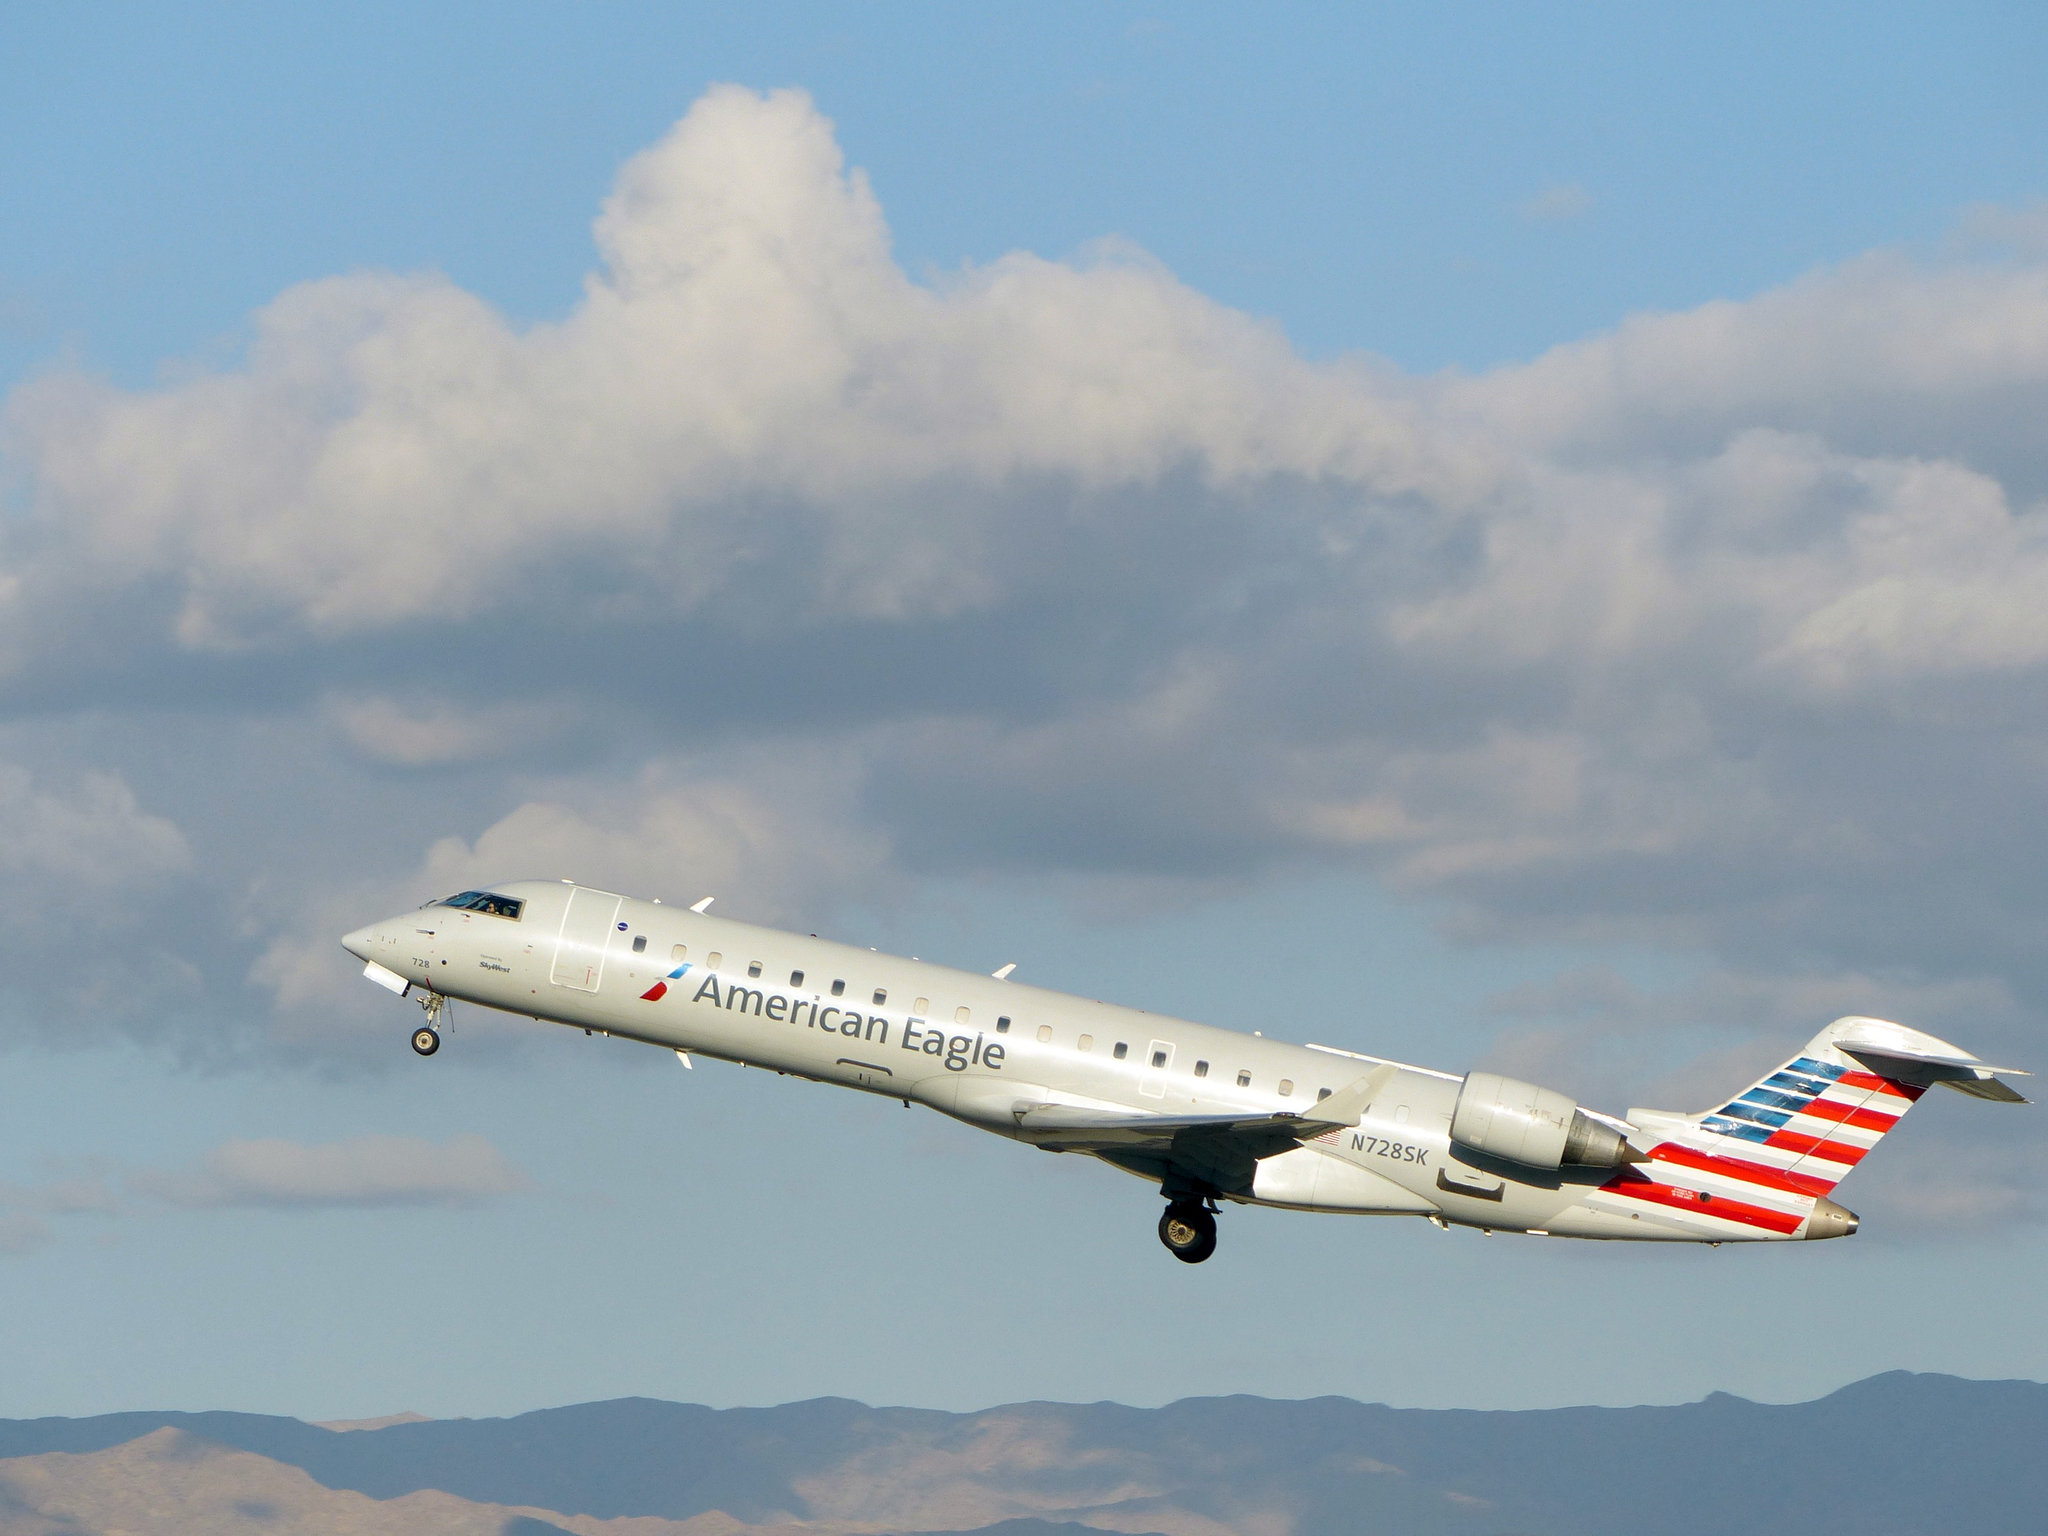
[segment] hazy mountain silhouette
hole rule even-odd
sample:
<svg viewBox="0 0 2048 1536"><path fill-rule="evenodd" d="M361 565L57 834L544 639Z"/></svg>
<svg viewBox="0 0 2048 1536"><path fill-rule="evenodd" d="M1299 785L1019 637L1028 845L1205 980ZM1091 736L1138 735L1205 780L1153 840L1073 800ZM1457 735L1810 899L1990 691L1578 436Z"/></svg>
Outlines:
<svg viewBox="0 0 2048 1536"><path fill-rule="evenodd" d="M649 1516L681 1521L718 1514L751 1527L791 1522L984 1536L1072 1536L1070 1522L1187 1536L1290 1528L1295 1536L1507 1536L1676 1536L1753 1529L1888 1536L1965 1531L1975 1536L2034 1536L2048 1525L2048 1385L1895 1373L1874 1377L1807 1404L1761 1405L1721 1393L1685 1406L1493 1412L1397 1409L1336 1398L1284 1402L1243 1396L1184 1400L1157 1409L1025 1402L962 1415L822 1399L769 1408L721 1410L635 1398L495 1419L432 1421L340 1433L284 1418L228 1413L128 1413L95 1418L0 1421L0 1458L100 1452L164 1427L304 1470L317 1484L387 1500L425 1489L536 1512L521 1532L541 1533L549 1519Z"/></svg>

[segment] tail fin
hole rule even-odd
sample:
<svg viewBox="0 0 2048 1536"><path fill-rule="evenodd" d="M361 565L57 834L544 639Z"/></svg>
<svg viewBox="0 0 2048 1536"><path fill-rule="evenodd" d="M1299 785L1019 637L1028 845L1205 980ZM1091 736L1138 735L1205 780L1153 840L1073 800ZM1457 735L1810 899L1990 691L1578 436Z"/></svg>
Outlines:
<svg viewBox="0 0 2048 1536"><path fill-rule="evenodd" d="M1730 1209L1729 1196L1758 1203L1732 1207L1755 1215L1754 1226L1790 1236L1805 1222L1808 1236L1836 1235L1820 1217L1834 1206L1824 1199L1933 1084L1940 1081L1980 1097L2025 1102L1994 1074L2017 1069L1995 1068L1937 1038L1887 1021L1851 1016L1831 1023L1796 1056L1721 1106L1692 1116L1632 1108L1627 1115L1651 1166L1641 1174L1657 1185L1672 1177L1696 1185L1704 1175L1723 1202L1717 1210Z"/></svg>

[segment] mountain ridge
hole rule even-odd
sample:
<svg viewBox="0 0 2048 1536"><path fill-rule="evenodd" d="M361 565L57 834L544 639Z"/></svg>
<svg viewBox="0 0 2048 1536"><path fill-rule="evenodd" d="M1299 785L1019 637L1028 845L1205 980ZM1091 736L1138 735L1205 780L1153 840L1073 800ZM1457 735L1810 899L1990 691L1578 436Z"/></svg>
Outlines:
<svg viewBox="0 0 2048 1536"><path fill-rule="evenodd" d="M2048 1529L2048 1385L1894 1371L1865 1379L1803 1404L1762 1404L1718 1391L1690 1404L1516 1410L1400 1409L1333 1396L1294 1400L1238 1395L1181 1399L1157 1408L1025 1401L963 1414L826 1397L763 1408L716 1409L649 1398L610 1399L499 1418L431 1420L338 1432L291 1418L216 1411L0 1421L0 1459L104 1453L164 1428L300 1470L322 1487L388 1501L429 1490L547 1520L696 1522L716 1518L749 1528L798 1527L810 1532L999 1532L1003 1520L1180 1536L1337 1536L1376 1529L1413 1535L1697 1536L1707 1512L1751 1506L1742 1489L1767 1489L1772 1522L1817 1536L1838 1531L1890 1536L1965 1529L1984 1536Z"/></svg>

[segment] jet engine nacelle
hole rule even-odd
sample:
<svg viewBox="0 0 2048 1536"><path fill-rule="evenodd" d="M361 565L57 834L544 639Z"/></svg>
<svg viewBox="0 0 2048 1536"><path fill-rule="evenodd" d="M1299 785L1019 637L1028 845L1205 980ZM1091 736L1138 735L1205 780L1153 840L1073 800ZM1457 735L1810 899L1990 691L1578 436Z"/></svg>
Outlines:
<svg viewBox="0 0 2048 1536"><path fill-rule="evenodd" d="M1474 1150L1534 1168L1556 1169L1565 1164L1596 1167L1616 1167L1626 1159L1627 1147L1620 1133L1584 1114L1573 1100L1560 1093L1493 1073L1471 1072L1464 1080L1451 1120L1451 1139Z"/></svg>

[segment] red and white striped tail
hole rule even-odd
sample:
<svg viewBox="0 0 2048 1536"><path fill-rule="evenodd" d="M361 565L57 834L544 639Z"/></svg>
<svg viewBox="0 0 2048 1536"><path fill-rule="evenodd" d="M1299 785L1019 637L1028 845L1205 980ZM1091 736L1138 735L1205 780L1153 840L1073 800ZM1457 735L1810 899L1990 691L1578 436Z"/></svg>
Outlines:
<svg viewBox="0 0 2048 1536"><path fill-rule="evenodd" d="M1645 1134L1636 1139L1647 1160L1620 1171L1605 1190L1738 1235L1755 1238L1834 1235L1854 1229L1854 1218L1825 1200L1832 1190L1907 1112L1932 1082L1945 1081L1982 1097L2019 1099L1982 1061L1937 1038L1882 1020L1849 1016L1832 1023L1790 1060L1720 1107L1693 1116L1631 1110L1628 1116Z"/></svg>

